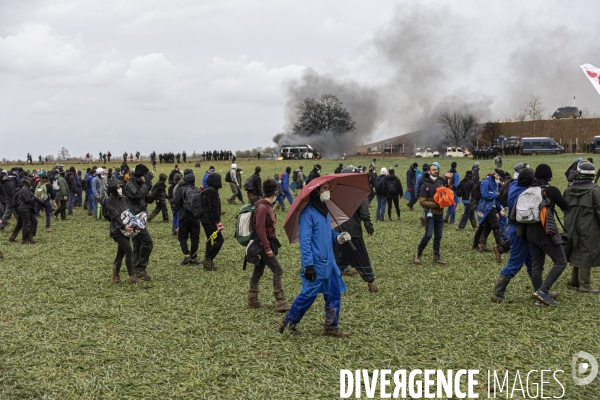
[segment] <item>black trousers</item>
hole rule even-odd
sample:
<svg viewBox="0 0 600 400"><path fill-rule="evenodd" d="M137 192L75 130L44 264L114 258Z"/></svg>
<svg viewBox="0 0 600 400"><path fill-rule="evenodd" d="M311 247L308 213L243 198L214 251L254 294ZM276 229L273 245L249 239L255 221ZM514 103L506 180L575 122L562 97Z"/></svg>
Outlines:
<svg viewBox="0 0 600 400"><path fill-rule="evenodd" d="M20 222L22 226L22 239L23 241L27 240L29 236L33 237L36 233L37 229L37 219L34 211L27 209L19 209L18 212L20 218Z"/></svg>
<svg viewBox="0 0 600 400"><path fill-rule="evenodd" d="M140 233L132 238L133 246L133 267L137 269L144 270L146 269L149 262L149 257L152 251L153 247L153 242L151 237L147 229L143 229Z"/></svg>
<svg viewBox="0 0 600 400"><path fill-rule="evenodd" d="M156 206L154 210L152 212L149 217L154 218L162 211L162 215L163 221L169 221L168 212L165 200L156 200Z"/></svg>
<svg viewBox="0 0 600 400"><path fill-rule="evenodd" d="M534 290L538 290L548 293L553 285L563 272L567 265L566 257L562 246L553 244L551 235L548 235L540 223L536 223L527 226L527 239L531 248L532 258L532 272L531 279ZM547 254L553 262L553 265L544 280L543 277L544 263Z"/></svg>
<svg viewBox="0 0 600 400"><path fill-rule="evenodd" d="M130 242L130 238L123 235L116 236L112 239L117 243L118 247L117 254L114 261L115 265L115 273L119 274L121 267L123 258L125 258L126 266L129 277L134 274L133 263L133 252L132 247Z"/></svg>
<svg viewBox="0 0 600 400"><path fill-rule="evenodd" d="M388 218L391 219L392 203L392 201L394 205L396 210L397 217L400 218L399 200L399 196L397 195L393 197L387 197L387 204Z"/></svg>
<svg viewBox="0 0 600 400"><path fill-rule="evenodd" d="M192 218L185 218L179 221L179 225L178 238L180 245L182 251L184 255L190 255L194 258L196 258L198 251L199 246L200 228L200 223L198 219ZM191 244L191 254L187 243L188 237L189 233Z"/></svg>
<svg viewBox="0 0 600 400"><path fill-rule="evenodd" d="M220 231L215 240L214 244L211 244L211 240L209 240L210 236L216 231L218 230L216 224L212 223L202 223L202 226L206 235L207 240L206 245L205 258L212 260L217 256L224 242L223 236Z"/></svg>
<svg viewBox="0 0 600 400"><path fill-rule="evenodd" d="M60 205L54 212L55 217L56 216L60 213L62 221L66 219L66 212L67 204L67 200L61 199L59 201Z"/></svg>
<svg viewBox="0 0 600 400"><path fill-rule="evenodd" d="M252 274L250 280L250 288L258 289L259 281L263 274L266 265L272 271L273 275L273 290L282 290L282 276L283 272L282 268L275 255L269 258L263 248L261 256L261 263L259 266L255 266Z"/></svg>

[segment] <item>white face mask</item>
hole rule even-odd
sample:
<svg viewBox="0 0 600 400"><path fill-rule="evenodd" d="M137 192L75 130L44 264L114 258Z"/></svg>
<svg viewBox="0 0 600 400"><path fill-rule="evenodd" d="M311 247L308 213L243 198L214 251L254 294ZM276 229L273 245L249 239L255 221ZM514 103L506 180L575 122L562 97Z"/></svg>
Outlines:
<svg viewBox="0 0 600 400"><path fill-rule="evenodd" d="M321 193L320 194L320 200L323 202L329 201L330 199L330 192L331 191L327 190Z"/></svg>
<svg viewBox="0 0 600 400"><path fill-rule="evenodd" d="M117 191L118 195L121 196L122 196L122 188L118 188Z"/></svg>

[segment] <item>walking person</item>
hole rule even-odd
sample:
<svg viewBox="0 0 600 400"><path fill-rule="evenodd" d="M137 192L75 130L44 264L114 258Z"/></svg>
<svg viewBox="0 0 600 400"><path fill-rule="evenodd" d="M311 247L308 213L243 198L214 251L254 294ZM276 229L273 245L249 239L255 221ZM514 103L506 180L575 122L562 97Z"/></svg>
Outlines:
<svg viewBox="0 0 600 400"><path fill-rule="evenodd" d="M409 168L406 173L407 185L407 189L410 194L410 199L407 205L410 211L414 211L413 205L417 202L416 183L418 167L418 163L414 162Z"/></svg>
<svg viewBox="0 0 600 400"><path fill-rule="evenodd" d="M14 207L13 202L15 192L18 190L17 185L14 178L5 170L0 174L1 178L5 200L4 209L4 213L0 219L1 221L0 226L0 230L4 230L5 227L8 223L8 221L13 214L17 217L17 211Z"/></svg>
<svg viewBox="0 0 600 400"><path fill-rule="evenodd" d="M34 192L35 197L42 201L44 203L36 202L35 209L36 213L36 217L39 216L41 209L45 209L46 218L46 222L45 226L46 232L51 232L51 226L52 204L55 200L54 193L50 184L48 178L47 174L42 174L41 179L39 180Z"/></svg>
<svg viewBox="0 0 600 400"><path fill-rule="evenodd" d="M257 165L255 168L254 174L249 178L244 185L244 190L246 190L248 198L248 202L253 206L259 198L260 199L263 195L262 190L262 183L260 175L261 167Z"/></svg>
<svg viewBox="0 0 600 400"><path fill-rule="evenodd" d="M306 184L307 184L314 179L320 177L321 168L320 164L316 164L313 168L309 174L308 178L305 183Z"/></svg>
<svg viewBox="0 0 600 400"><path fill-rule="evenodd" d="M247 248L246 255L246 260L254 265L254 269L250 279L248 295L247 308L250 309L260 308L269 305L260 303L258 296L259 294L259 282L264 272L265 265L273 272L273 292L275 299L275 311L280 312L285 312L290 310L290 306L286 299L282 284L282 280L283 270L276 256L281 245L276 236L276 217L272 205L274 200L277 195L277 183L271 179L267 179L263 184L263 198L259 200L255 203L256 209L254 213L252 222L256 236L250 243Z"/></svg>
<svg viewBox="0 0 600 400"><path fill-rule="evenodd" d="M375 181L375 191L377 200L376 215L376 220L383 221L385 220L385 216L387 200L385 195L386 185L387 169L383 166L380 171L380 175L378 177Z"/></svg>
<svg viewBox="0 0 600 400"><path fill-rule="evenodd" d="M82 185L83 180L82 179L82 172L81 170L77 170L76 179L76 199L75 206L80 208L83 204L82 194L83 190Z"/></svg>
<svg viewBox="0 0 600 400"><path fill-rule="evenodd" d="M232 196L227 199L228 204L237 204L235 200L238 195L240 188L240 183L237 178L237 171L236 173L237 165L233 163L229 172L227 172L225 180L229 185L232 192Z"/></svg>
<svg viewBox="0 0 600 400"><path fill-rule="evenodd" d="M430 165L428 171L424 172L420 188L419 197L419 202L425 211L426 215L425 222L425 233L417 247L417 251L414 256L413 263L419 265L421 264L421 256L428 243L432 236L434 236L434 242L433 246L434 254L433 262L444 266L448 263L441 260L440 254L444 223L443 216L443 208L434 200L434 196L438 188L444 187L444 182L439 176L439 168L434 164Z"/></svg>
<svg viewBox="0 0 600 400"><path fill-rule="evenodd" d="M470 221L472 228L476 230L477 224L474 211L471 207L470 200L470 196L472 191L476 184L471 170L465 172L465 176L460 182L456 190L456 194L457 196L456 200L461 199L464 206L464 212L460 219L458 227L455 229L458 231L464 230L468 221Z"/></svg>
<svg viewBox="0 0 600 400"><path fill-rule="evenodd" d="M96 172L96 176L92 179L92 188L94 200L94 209L95 211L94 216L96 220L100 220L101 214L102 201L105 197L107 192L106 189L106 185L104 181L104 176L105 172L103 168L98 168Z"/></svg>
<svg viewBox="0 0 600 400"><path fill-rule="evenodd" d="M186 199L192 195L195 190L199 193L194 195L202 196L202 192L195 185L195 177L193 173L187 173L184 177L174 197L173 202L178 211L178 217L179 225L178 238L184 258L180 265L192 264L190 265L198 265L202 264L197 259L197 255L199 247L200 233L200 220L194 217L190 211L186 209L185 204ZM191 252L187 242L189 236L191 244Z"/></svg>
<svg viewBox="0 0 600 400"><path fill-rule="evenodd" d="M105 203L106 208L106 213L110 220L109 230L110 236L117 244L118 248L112 269L111 283L120 283L120 271L122 266L123 258L125 258L126 267L129 277L129 284L142 284L144 282L136 276L134 271L133 252L130 240L136 233L131 225L124 225L121 217L124 212L131 209L131 207L126 197L123 196L122 182L115 179L111 179L108 184L108 197Z"/></svg>
<svg viewBox="0 0 600 400"><path fill-rule="evenodd" d="M68 215L73 215L73 207L76 206L77 198L77 181L76 177L77 173L75 167L71 166L68 173L66 175L66 179L69 191L68 200L68 207L67 211Z"/></svg>
<svg viewBox="0 0 600 400"><path fill-rule="evenodd" d="M367 284L369 292L377 292L379 288L374 284L375 279L372 266L363 237L363 230L361 226L361 221L367 232L368 237L371 237L374 233L373 225L371 221L368 204L368 200L365 200L349 220L334 229L337 232L348 232L351 237L351 241L354 245L355 249L348 245L336 243L334 245L334 250L336 258L336 262L343 276L351 276L358 273Z"/></svg>
<svg viewBox="0 0 600 400"><path fill-rule="evenodd" d="M598 294L600 290L591 287L591 269L600 265L600 225L599 219L600 215L600 188L594 183L595 167L591 162L583 161L578 164L576 169L578 176L565 190L564 197L570 206L564 215L565 229L568 235L565 251L565 255L572 266L571 276L567 283L569 287L575 288L580 292Z"/></svg>
<svg viewBox="0 0 600 400"><path fill-rule="evenodd" d="M147 221L149 222L155 218L160 213L162 213L162 218L164 223L169 223L168 211L166 203L167 194L166 191L167 187L166 186L167 175L162 172L159 176L159 181L152 187L151 191L152 197L154 197L156 204L155 208L149 216Z"/></svg>
<svg viewBox="0 0 600 400"><path fill-rule="evenodd" d="M236 178L239 185L241 185L242 179L242 175L243 171L242 168L237 167L236 170ZM244 203L243 196L241 188L241 186L238 186L238 190L237 195L238 200L243 204Z"/></svg>
<svg viewBox="0 0 600 400"><path fill-rule="evenodd" d="M282 204L283 202L286 198L291 206L293 202L293 198L292 195L290 191L290 185L289 181L290 179L291 167L287 166L285 171L280 178L281 178L282 193L281 191L280 195L282 198Z"/></svg>
<svg viewBox="0 0 600 400"><path fill-rule="evenodd" d="M308 204L300 213L299 222L299 232L302 286L300 294L295 298L291 307L277 328L281 334L287 329L294 335L300 334L297 325L316 299L318 294L322 294L325 301L325 318L323 336L346 337L350 335L338 328L338 324L341 305L341 293L347 289L336 264L333 248L334 242L342 244L351 240L350 234L346 232L339 233L332 230L330 218L325 202L330 200L330 184L326 182L310 192Z"/></svg>
<svg viewBox="0 0 600 400"><path fill-rule="evenodd" d="M497 174L490 174L481 182L480 189L481 194L476 211L477 220L483 227L483 233L482 238L485 238L485 231L492 232L496 243L493 247L497 262L502 263L501 254L508 248L504 244L501 237L499 218L505 214L498 198L498 186L499 178Z"/></svg>
<svg viewBox="0 0 600 400"><path fill-rule="evenodd" d="M224 242L223 234L220 232L225 228L221 222L221 204L218 190L222 187L221 176L217 172L210 174L207 178L207 187L205 187L202 197L203 214L200 220L207 239L205 250L205 255L202 264L205 270L215 271L219 268L214 264L214 260L218 254Z"/></svg>
<svg viewBox="0 0 600 400"><path fill-rule="evenodd" d="M95 198L93 190L93 181L96 176L96 168L92 168L86 178L87 184L86 194L87 202L87 206L88 216L96 215L96 205Z"/></svg>
<svg viewBox="0 0 600 400"><path fill-rule="evenodd" d="M569 207L569 204L563 197L558 189L550 184L552 176L552 169L546 164L541 164L536 167L534 176L535 180L532 186L539 186L544 191L549 202L547 206L547 218L545 222L545 228L540 222L527 225L526 232L532 255L532 282L534 290L534 297L542 303L551 306L556 306L557 302L549 296L549 292L552 286L560 276L566 267L567 261L562 245L561 237L555 225L549 224L549 220L554 221L553 215L556 204L565 212ZM542 277L546 255L551 258L553 265L545 279ZM556 231L552 234L548 234L548 230L553 228Z"/></svg>
<svg viewBox="0 0 600 400"><path fill-rule="evenodd" d="M295 171L296 173L296 178L295 180L296 184L296 188L293 195L297 195L297 192L302 190L304 186L305 181L304 183L305 177L303 171L303 166L299 166L299 168Z"/></svg>
<svg viewBox="0 0 600 400"><path fill-rule="evenodd" d="M146 201L150 186L145 177L149 173L149 169L143 164L138 164L135 168L133 175L127 182L124 191L130 205L132 214L137 215L145 211L147 206ZM153 245L152 237L146 228L140 230L132 239L133 245L133 265L134 271L137 277L144 280L151 280L151 276L147 271L150 254L152 253Z"/></svg>
<svg viewBox="0 0 600 400"><path fill-rule="evenodd" d="M41 200L37 199L32 192L31 189L33 181L30 177L24 177L22 185L18 193L18 198L17 207L22 227L22 240L21 244L36 244L37 242L33 239L37 231L37 219L35 213L35 206L36 202L41 202ZM16 236L13 231L13 235Z"/></svg>
<svg viewBox="0 0 600 400"><path fill-rule="evenodd" d="M55 203L56 208L56 200L58 200L60 205L54 212L52 215L55 220L58 220L58 214L62 215L61 216L61 220L66 220L66 215L67 203L69 192L68 184L64 178L65 174L65 171L60 171L56 180L59 188L56 192Z"/></svg>
<svg viewBox="0 0 600 400"><path fill-rule="evenodd" d="M447 181L447 186L453 191L455 200L459 198L456 194L456 189L460 182L460 178L459 174L456 169L457 167L457 162L451 162L451 169L446 173L445 177ZM452 205L447 208L445 217L443 222L453 224L455 223L456 209L457 205Z"/></svg>
<svg viewBox="0 0 600 400"><path fill-rule="evenodd" d="M179 228L178 211L178 207L173 203L177 190L182 179L182 177L178 172L173 179L173 183L169 185L168 193L168 197L172 212L172 235L177 235Z"/></svg>
<svg viewBox="0 0 600 400"><path fill-rule="evenodd" d="M388 217L389 221L392 221L391 215L392 209L392 202L395 207L397 216L397 221L400 221L399 196L403 193L403 189L399 178L395 176L395 170L392 168L390 168L389 173L385 178L385 182L384 193L386 198L387 204Z"/></svg>

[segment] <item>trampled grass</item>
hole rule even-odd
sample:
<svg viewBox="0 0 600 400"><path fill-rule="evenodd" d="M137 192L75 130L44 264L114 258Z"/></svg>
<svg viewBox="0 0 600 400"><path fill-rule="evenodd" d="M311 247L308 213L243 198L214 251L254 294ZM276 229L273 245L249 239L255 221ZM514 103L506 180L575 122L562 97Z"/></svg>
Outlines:
<svg viewBox="0 0 600 400"><path fill-rule="evenodd" d="M569 267L554 287L561 292L559 308L535 308L527 275L524 270L509 284L506 304L490 303L494 282L502 266L490 255L470 251L473 230L455 231L454 226L445 228L441 254L449 266L433 266L431 245L424 253L423 266L412 265L412 257L423 230L418 220L419 211L410 212L402 200L402 222L375 222L375 235L366 240L380 292L370 294L360 277L345 278L349 290L342 296L341 327L352 334L348 339L322 338L323 301L319 298L301 323L302 337L281 336L275 329L282 317L272 309L245 310L247 290L251 270L242 271L243 248L233 239L235 206L226 204L229 188L222 189L226 243L215 263L221 267L217 273L179 264L182 254L169 225L154 221L148 227L155 242L149 269L154 281L140 287L108 284L117 245L109 238L107 222L95 222L79 208L66 222L52 222L52 234L39 230L37 245L29 246L7 243L8 233L0 235L0 249L6 256L0 263L0 398L208 398L339 398L341 369L479 369L479 398L487 398L487 370L510 371L510 387L517 369L523 381L530 370L564 370L556 375L565 388L564 398L596 399L600 391L599 378L588 386L575 386L571 378L571 356L577 351L587 351L600 360L600 297L566 290ZM285 215L278 211L278 234L283 244L279 257L284 269L284 287L290 301L299 291L299 247L288 243L282 228ZM512 173L512 165L526 159L533 167L543 161L553 166L556 186L565 187L564 169L572 162L573 156L504 157L505 169ZM295 170L300 162L261 161L263 177L282 172L288 164ZM377 167L398 165L397 172L405 186L405 171L414 159L378 159ZM271 273L267 270L261 281L261 301L272 301ZM562 388L546 373L544 396L560 396ZM320 161L324 172L332 172L339 161ZM541 377L533 373L528 387L532 396ZM257 162L238 162L248 177ZM482 161L481 175L493 169L492 160ZM473 161L459 158L461 176ZM370 163L370 158L343 161L354 165ZM218 170L227 171L230 163L214 163ZM173 165L159 164L159 172L169 172ZM439 159L443 170L449 169L450 159ZM593 281L600 285L600 271L593 271ZM209 163L204 163L196 175L200 177ZM304 161L306 173L314 163Z"/></svg>

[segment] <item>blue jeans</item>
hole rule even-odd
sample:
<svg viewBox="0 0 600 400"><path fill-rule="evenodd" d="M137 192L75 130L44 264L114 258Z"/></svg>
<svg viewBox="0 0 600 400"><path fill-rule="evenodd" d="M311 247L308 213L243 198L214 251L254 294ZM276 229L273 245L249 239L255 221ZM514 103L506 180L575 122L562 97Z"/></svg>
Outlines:
<svg viewBox="0 0 600 400"><path fill-rule="evenodd" d="M465 203L464 204L464 212L460 220L458 227L459 228L463 229L466 225L469 220L474 220L474 209L473 211L469 202Z"/></svg>
<svg viewBox="0 0 600 400"><path fill-rule="evenodd" d="M442 214L433 214L433 217L426 217L425 229L425 233L420 242L417 248L421 251L424 250L432 236L434 236L434 242L433 246L434 250L434 254L440 254L440 250L443 230L444 223L444 219Z"/></svg>
<svg viewBox="0 0 600 400"><path fill-rule="evenodd" d="M73 212L73 207L76 203L76 194L69 193L68 200L68 213L70 216Z"/></svg>
<svg viewBox="0 0 600 400"><path fill-rule="evenodd" d="M93 194L87 194L88 206L88 212L92 212L93 215L97 214L96 213L95 202L95 198Z"/></svg>
<svg viewBox="0 0 600 400"><path fill-rule="evenodd" d="M410 208L412 208L417 201L418 200L415 194L415 187L412 187L412 190L409 192L411 196L408 206Z"/></svg>
<svg viewBox="0 0 600 400"><path fill-rule="evenodd" d="M40 216L39 215L40 211L43 207L45 208L46 218L46 228L50 228L51 221L52 207L50 198L48 198L45 202L45 206L42 206L40 203L36 202L35 207L36 215Z"/></svg>
<svg viewBox="0 0 600 400"><path fill-rule="evenodd" d="M500 273L511 280L521 269L524 263L526 265L528 274L531 278L532 270L532 255L530 246L526 239L519 237L513 232L510 235L510 255L507 263Z"/></svg>
<svg viewBox="0 0 600 400"><path fill-rule="evenodd" d="M172 217L173 215L172 222L172 233L176 233L176 229L180 228L179 227L178 210L172 210Z"/></svg>
<svg viewBox="0 0 600 400"><path fill-rule="evenodd" d="M377 195L376 220L385 220L385 215L387 203L387 200L385 196L381 196Z"/></svg>
<svg viewBox="0 0 600 400"><path fill-rule="evenodd" d="M82 189L83 188L79 187L77 189L77 194L76 205L78 206L82 206Z"/></svg>
<svg viewBox="0 0 600 400"><path fill-rule="evenodd" d="M341 304L341 295L337 277L334 272L331 273L329 294L323 296L325 301L325 323L326 329L337 329ZM294 300L290 310L287 313L284 319L285 323L293 326L298 324L308 309L310 308L317 296L310 297L302 294L299 294Z"/></svg>
<svg viewBox="0 0 600 400"><path fill-rule="evenodd" d="M284 195L283 194L279 194L276 199L277 203L279 203L281 206L282 210L285 210L284 197Z"/></svg>

